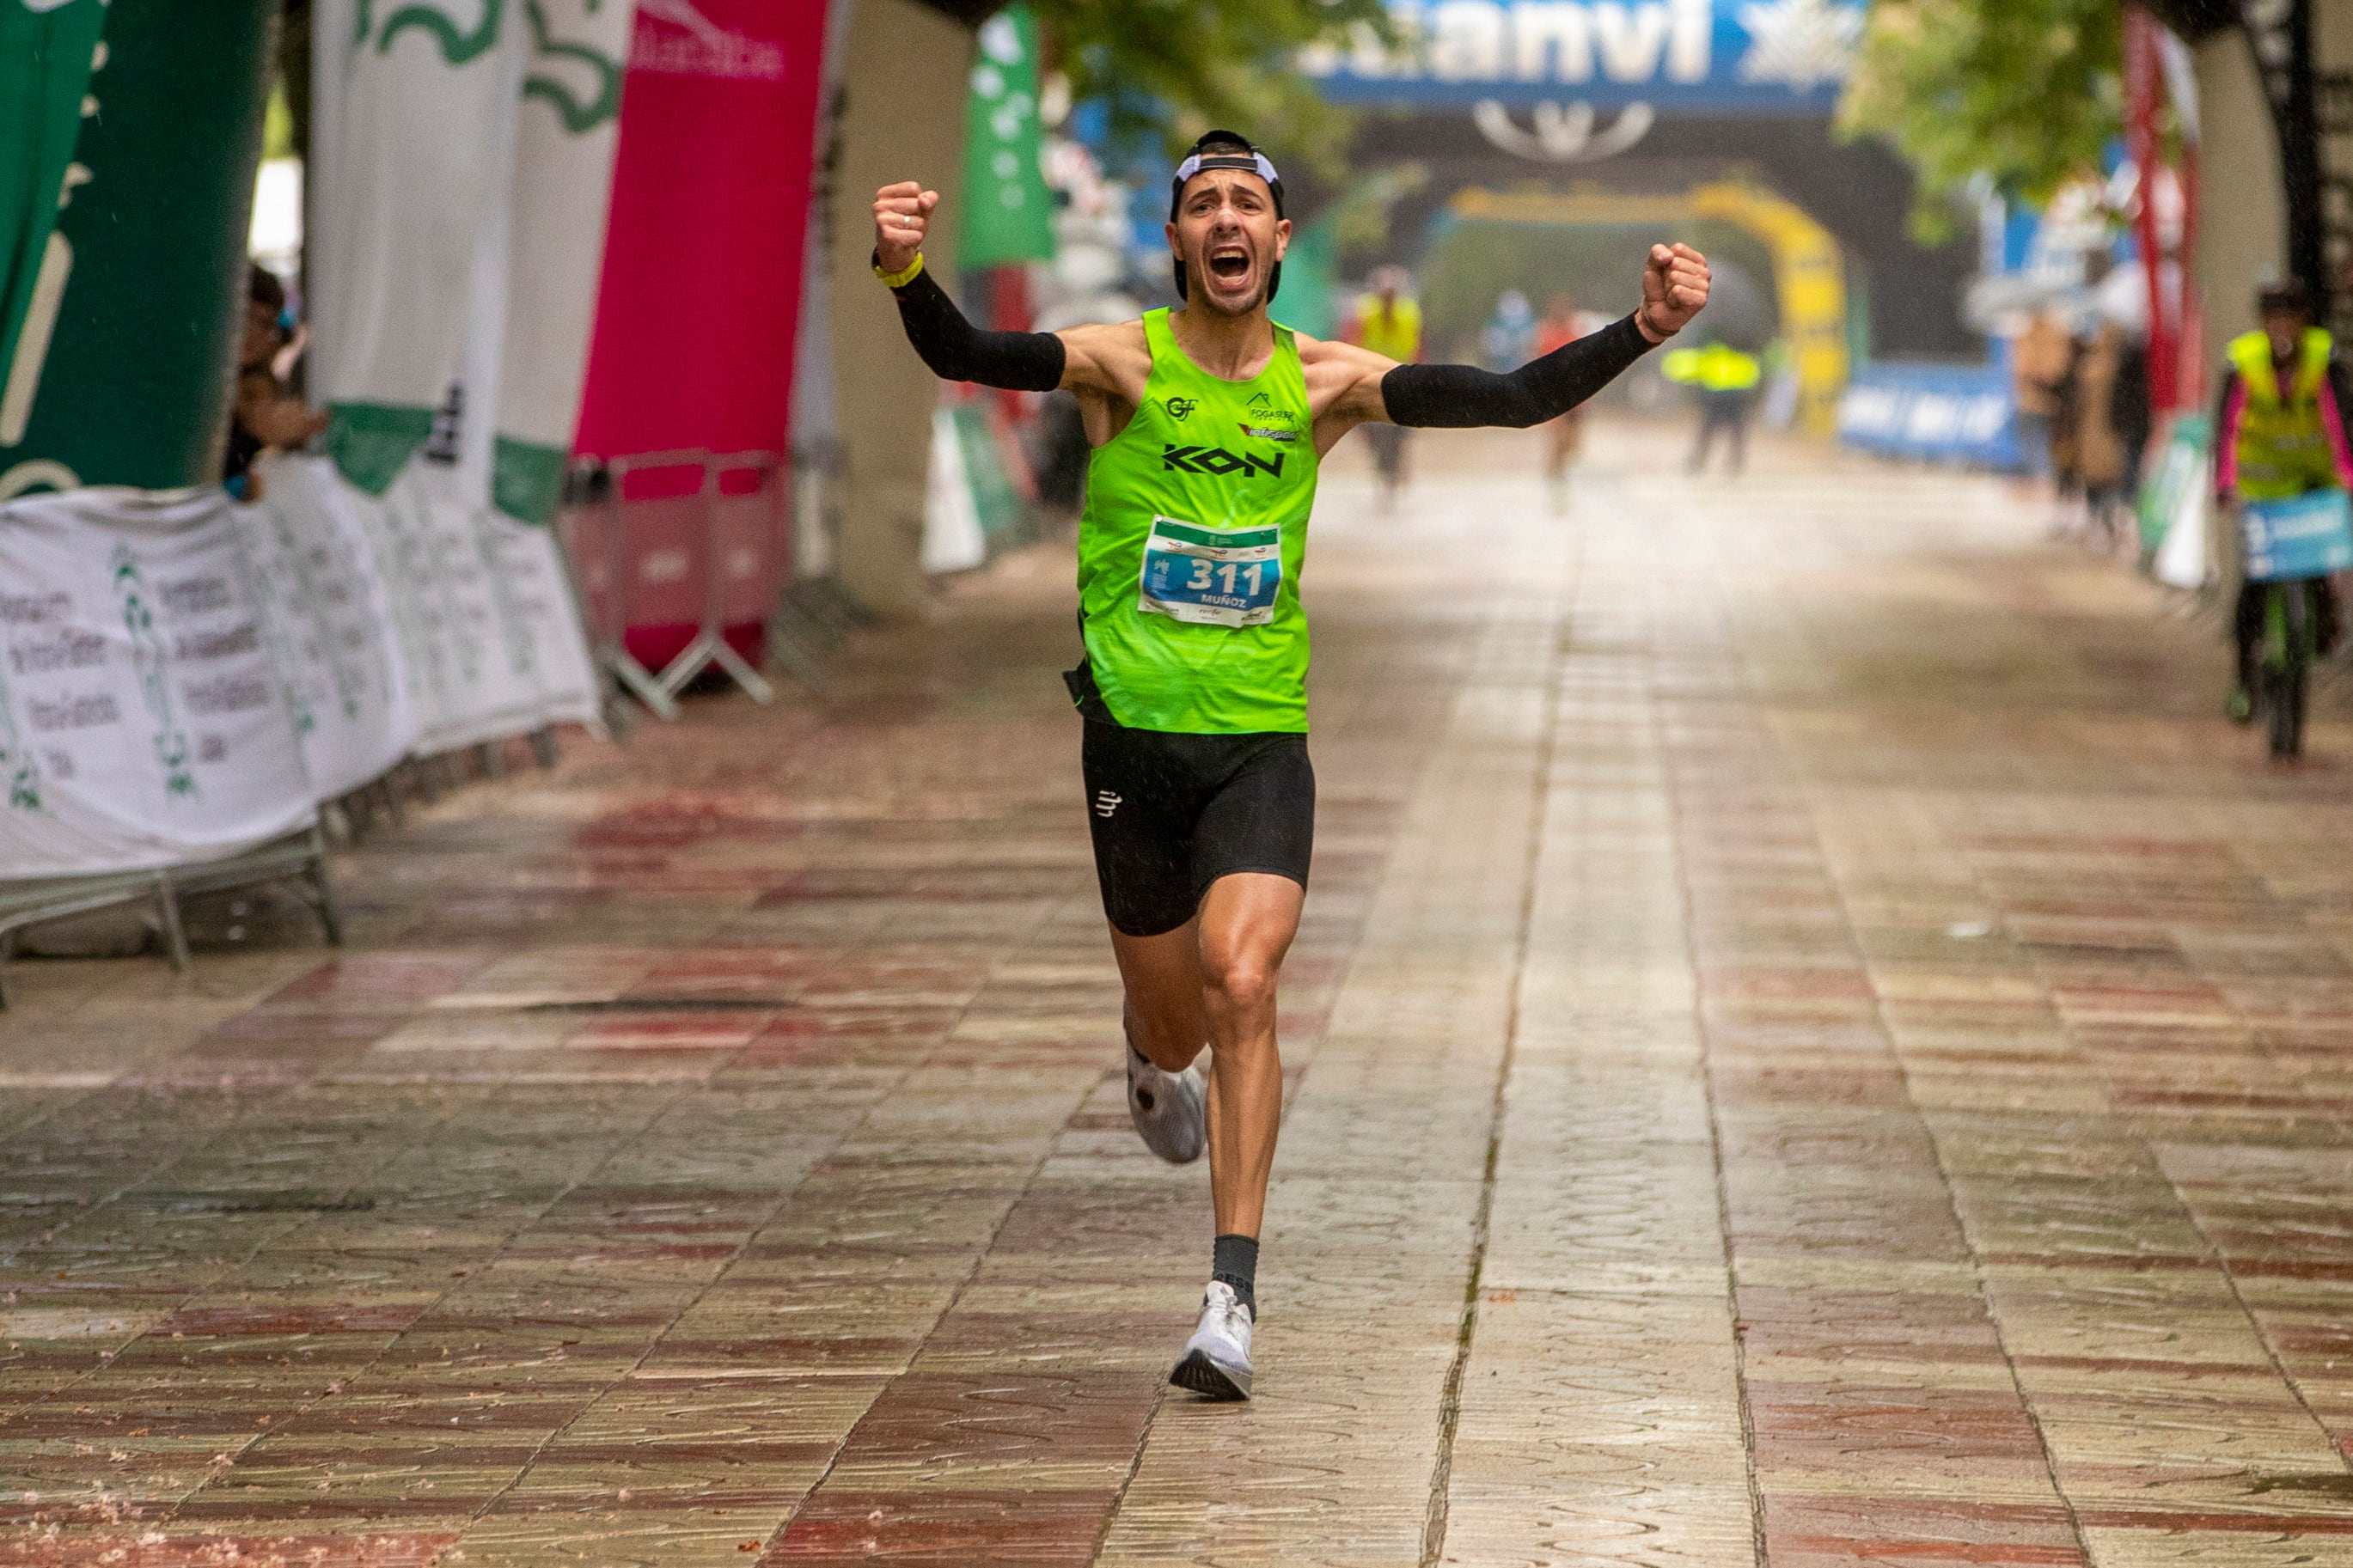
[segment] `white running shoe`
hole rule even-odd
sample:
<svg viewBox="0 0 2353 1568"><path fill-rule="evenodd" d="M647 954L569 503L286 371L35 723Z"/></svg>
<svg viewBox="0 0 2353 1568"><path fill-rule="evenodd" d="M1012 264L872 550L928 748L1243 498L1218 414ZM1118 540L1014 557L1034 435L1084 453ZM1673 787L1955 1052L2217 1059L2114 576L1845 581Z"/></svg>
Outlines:
<svg viewBox="0 0 2353 1568"><path fill-rule="evenodd" d="M1250 1396L1252 1371L1250 1356L1253 1314L1250 1308L1240 1304L1231 1285L1215 1279L1207 1287L1199 1324L1170 1375L1171 1384L1219 1401L1248 1400Z"/></svg>
<svg viewBox="0 0 2353 1568"><path fill-rule="evenodd" d="M1189 1066L1180 1073L1168 1073L1154 1066L1129 1044L1126 1053L1127 1098L1133 1123L1147 1147L1163 1160L1182 1165L1198 1159L1207 1146L1203 1079L1197 1067Z"/></svg>

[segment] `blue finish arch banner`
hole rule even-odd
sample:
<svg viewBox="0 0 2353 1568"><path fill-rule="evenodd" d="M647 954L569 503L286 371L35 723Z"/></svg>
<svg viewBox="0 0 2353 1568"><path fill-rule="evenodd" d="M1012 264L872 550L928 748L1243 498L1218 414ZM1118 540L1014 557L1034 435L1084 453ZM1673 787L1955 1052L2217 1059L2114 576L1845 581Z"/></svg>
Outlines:
<svg viewBox="0 0 2353 1568"><path fill-rule="evenodd" d="M1300 66L1333 101L1430 105L1576 100L1604 108L1645 102L1661 115L1777 113L1827 116L1835 104L1862 32L1866 6L1859 0L1395 0L1389 8L1398 41L1386 45L1366 29L1352 42L1303 50Z"/></svg>

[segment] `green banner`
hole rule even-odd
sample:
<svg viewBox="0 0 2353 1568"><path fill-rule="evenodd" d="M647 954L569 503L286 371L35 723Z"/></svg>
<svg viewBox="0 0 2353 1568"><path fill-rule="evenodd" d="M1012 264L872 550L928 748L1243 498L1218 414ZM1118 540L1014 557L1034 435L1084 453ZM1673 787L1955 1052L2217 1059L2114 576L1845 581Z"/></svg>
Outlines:
<svg viewBox="0 0 2353 1568"><path fill-rule="evenodd" d="M1014 5L982 26L968 100L962 216L956 260L960 268L974 268L1053 258L1052 198L1042 176L1036 22L1026 5Z"/></svg>
<svg viewBox="0 0 2353 1568"><path fill-rule="evenodd" d="M0 499L22 490L104 483L164 489L216 478L242 321L246 239L268 83L276 0L114 0L101 9L103 38L77 99L79 131L68 169L47 184L50 200L66 197L52 235L46 235L21 327L15 327L15 277L28 237L16 182L32 183L23 200L37 200L42 167L8 167L52 146L69 51L79 44L88 62L94 30L47 29L58 78L37 82L49 108L30 112L16 97L0 97L0 247L8 272L13 342L0 436ZM19 32L26 0L0 0L0 61ZM32 23L77 18L91 0L75 0ZM0 94L16 80L14 62L0 68Z"/></svg>
<svg viewBox="0 0 2353 1568"><path fill-rule="evenodd" d="M0 447L20 440L29 412L35 371L45 354L69 254L63 241L52 242L72 155L80 130L85 97L107 16L104 0L69 0L66 5L34 8L28 0L0 0ZM44 298L35 342L18 357L20 335L37 296Z"/></svg>

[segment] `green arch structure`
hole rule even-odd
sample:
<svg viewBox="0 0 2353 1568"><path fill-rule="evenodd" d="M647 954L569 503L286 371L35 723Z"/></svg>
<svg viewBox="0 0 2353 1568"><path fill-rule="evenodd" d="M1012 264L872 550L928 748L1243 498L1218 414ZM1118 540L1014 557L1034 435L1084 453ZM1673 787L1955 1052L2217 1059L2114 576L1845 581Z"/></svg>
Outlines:
<svg viewBox="0 0 2353 1568"><path fill-rule="evenodd" d="M1496 193L1474 186L1457 193L1447 210L1460 219L1553 226L1669 226L1698 218L1729 223L1756 237L1771 254L1780 324L1799 378L1799 424L1808 433L1826 435L1835 431L1837 406L1850 371L1846 332L1847 292L1839 248L1831 234L1794 203L1752 185L1735 181L1702 184L1681 195L1625 195L1606 194Z"/></svg>

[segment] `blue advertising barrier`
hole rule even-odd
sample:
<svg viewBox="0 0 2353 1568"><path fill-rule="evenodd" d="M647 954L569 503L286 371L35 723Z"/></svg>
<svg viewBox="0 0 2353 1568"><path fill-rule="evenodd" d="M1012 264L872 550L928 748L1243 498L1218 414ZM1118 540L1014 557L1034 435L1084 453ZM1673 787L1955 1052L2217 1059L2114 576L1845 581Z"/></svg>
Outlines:
<svg viewBox="0 0 2353 1568"><path fill-rule="evenodd" d="M1842 445L1873 452L2008 470L2023 468L2008 374L1999 366L1915 365L1881 363L1863 364L1852 372L1839 406L1838 437Z"/></svg>

